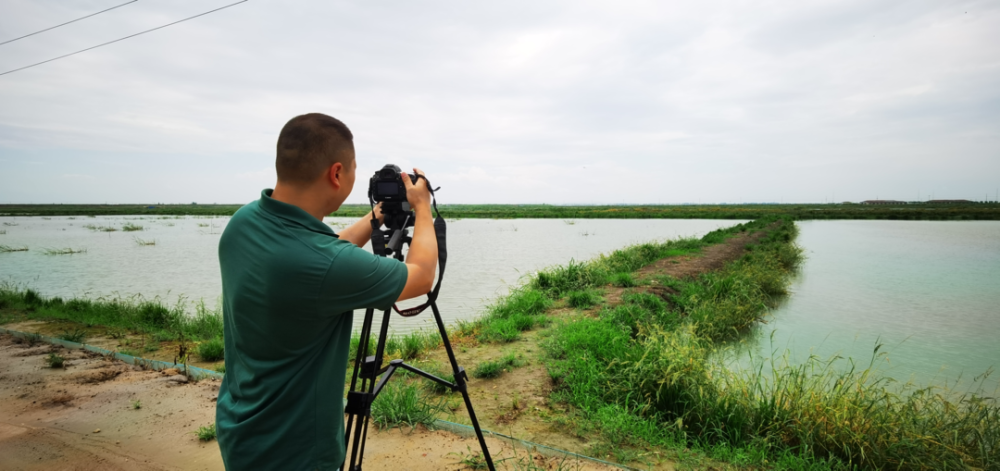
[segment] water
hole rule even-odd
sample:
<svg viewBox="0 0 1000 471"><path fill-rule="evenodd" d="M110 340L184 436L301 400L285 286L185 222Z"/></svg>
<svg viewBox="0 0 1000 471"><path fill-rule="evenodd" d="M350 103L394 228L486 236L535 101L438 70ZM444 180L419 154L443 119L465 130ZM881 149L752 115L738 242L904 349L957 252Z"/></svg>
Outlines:
<svg viewBox="0 0 1000 471"><path fill-rule="evenodd" d="M190 301L204 300L209 307L218 307L221 290L221 282L217 258L218 241L228 221L228 217L75 217L0 217L1 245L30 247L28 252L0 253L0 279L35 289L46 296L76 297L127 296L159 297L174 304L181 295ZM712 230L743 222L727 220L603 220L589 219L568 221L548 219L489 220L467 219L448 222L448 265L438 304L446 323L478 317L487 303L519 283L524 275L548 266L589 259L635 243L689 236L700 236ZM393 316L390 325L395 333L434 326L430 310L412 319ZM89 229L84 225L121 228L126 223L141 225L145 230L134 232L102 232ZM86 249L86 253L71 255L43 255L41 248L63 248ZM327 218L335 231L354 219ZM134 237L157 242L155 246L139 246ZM401 307L419 304L420 299L403 303ZM356 326L360 324L363 311L355 315Z"/></svg>
<svg viewBox="0 0 1000 471"><path fill-rule="evenodd" d="M974 377L1000 365L1000 221L957 222L903 221L799 221L799 242L807 256L800 273L791 286L791 295L770 316L767 324L758 329L753 346L756 355L765 357L788 350L794 360L802 361L813 353L824 359L836 354L852 358L866 368L876 344L882 343L889 359L881 368L898 381L912 380L919 385L954 383L961 377L960 388L969 388ZM993 392L999 386L996 375L983 382L986 391Z"/></svg>
<svg viewBox="0 0 1000 471"><path fill-rule="evenodd" d="M926 384L969 380L1000 362L1000 222L807 221L798 223L801 232L798 240L807 257L791 288L792 293L757 331L751 346L759 357L788 349L793 358L802 361L811 354L849 356L866 365L877 342L889 350L887 370L894 378ZM85 297L142 295L176 302L179 296L217 307L221 288L216 249L228 218L54 217L0 217L0 245L29 246L30 252L0 253L0 279L34 288L46 296ZM634 243L702 234L740 221L678 220L468 220L449 221L449 262L439 305L447 324L481 315L483 306L534 271L574 259L581 261ZM432 326L430 311L414 318L392 317L391 326L396 333ZM107 233L88 230L84 225L118 227L128 222L144 226L144 231ZM87 249L87 253L74 255L43 255L41 248ZM133 237L157 241L155 246L138 246ZM351 219L326 219L336 230ZM995 376L988 381L991 391L998 383Z"/></svg>

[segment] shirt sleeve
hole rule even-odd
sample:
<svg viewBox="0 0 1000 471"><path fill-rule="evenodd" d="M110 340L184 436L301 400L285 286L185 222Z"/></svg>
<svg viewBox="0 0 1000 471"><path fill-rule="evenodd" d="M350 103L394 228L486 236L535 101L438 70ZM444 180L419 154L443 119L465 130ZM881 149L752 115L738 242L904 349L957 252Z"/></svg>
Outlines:
<svg viewBox="0 0 1000 471"><path fill-rule="evenodd" d="M398 298L405 286L408 274L405 264L395 259L375 255L353 245L344 249L334 258L329 267L323 284L324 298L333 306L337 306L336 313L359 309L374 308L380 310L389 309Z"/></svg>

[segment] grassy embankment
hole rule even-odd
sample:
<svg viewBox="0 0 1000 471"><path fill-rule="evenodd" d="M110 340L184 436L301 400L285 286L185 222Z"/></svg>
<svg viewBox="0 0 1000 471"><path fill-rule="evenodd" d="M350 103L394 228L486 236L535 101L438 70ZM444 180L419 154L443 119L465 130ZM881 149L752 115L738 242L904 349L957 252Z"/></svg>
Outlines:
<svg viewBox="0 0 1000 471"><path fill-rule="evenodd" d="M202 361L212 362L222 360L222 318L220 312L207 308L203 303L196 305L194 316L186 314L182 303L170 308L159 299L147 300L132 298L100 298L95 300L79 299L64 300L59 297L44 298L32 289L22 289L9 284L0 284L0 325L28 320L41 320L51 324L55 330L46 333L69 341L81 342L98 337L117 340L122 353L140 356L149 356L167 346L180 347L175 357L186 362L189 352L196 352Z"/></svg>
<svg viewBox="0 0 1000 471"><path fill-rule="evenodd" d="M630 461L649 449L700 450L712 458L750 467L801 469L1000 469L1000 411L994 399L973 393L955 394L940 388L893 384L876 369L877 349L868 367L856 367L847 360L813 358L802 365L777 359L759 363L756 368L733 372L711 358L721 344L757 322L777 298L785 294L789 274L800 261L799 251L792 243L796 230L793 223L784 220L744 256L721 269L688 281L661 277L656 280L674 293L663 297L639 289L624 293L621 304L600 308L598 315L558 319L544 313L555 302L586 308L599 300L598 286L642 284L628 274L660 258L716 242L739 231L761 229L768 219L708 234L702 239L635 246L584 264L572 264L539 273L525 286L491 307L482 319L463 326L462 333L487 343L515 341L519 332L552 322L544 332L545 364L555 388L550 399L572 405L576 413L552 420L602 437L593 453Z"/></svg>
<svg viewBox="0 0 1000 471"><path fill-rule="evenodd" d="M538 204L520 205L440 205L441 212L451 218L551 218L562 219L585 218L623 218L630 219L653 218L688 219L756 219L773 216L789 216L798 220L825 219L949 220L1000 220L1000 203L940 204L922 203L893 206L873 206L854 204L799 204L647 205L568 206ZM230 216L242 205L136 205L0 205L0 216L84 216L107 215L165 215ZM370 209L368 205L345 205L331 216L358 217L365 215Z"/></svg>

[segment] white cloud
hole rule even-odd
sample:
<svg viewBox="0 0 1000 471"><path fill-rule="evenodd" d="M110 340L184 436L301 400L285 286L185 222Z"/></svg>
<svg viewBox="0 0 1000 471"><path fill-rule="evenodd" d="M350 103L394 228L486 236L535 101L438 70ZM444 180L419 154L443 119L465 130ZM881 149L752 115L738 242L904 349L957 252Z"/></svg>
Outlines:
<svg viewBox="0 0 1000 471"><path fill-rule="evenodd" d="M962 197L965 190L978 194L995 187L1000 170L1000 48L1000 7L995 2L899 0L877 3L854 1L669 4L661 2L508 2L501 4L404 3L252 2L116 44L0 78L0 201L40 200L60 193L40 169L20 162L43 157L48 164L81 166L79 173L132 181L137 189L100 196L126 202L146 198L156 201L245 201L256 196L256 186L273 184L273 149L278 130L293 115L319 110L343 119L356 133L360 183L385 162L421 167L447 187L448 202L656 202L761 200L820 201L838 187L838 200L909 196L920 185ZM57 30L0 47L0 68L6 70L129 34L225 4L182 0L171 2L140 2ZM0 38L15 37L101 8L91 2L64 4L9 0L1 6ZM177 175L166 185L148 169L166 166ZM662 186L643 183L653 176L670 175ZM67 195L70 202L85 202L93 192ZM601 168L597 182L582 167Z"/></svg>

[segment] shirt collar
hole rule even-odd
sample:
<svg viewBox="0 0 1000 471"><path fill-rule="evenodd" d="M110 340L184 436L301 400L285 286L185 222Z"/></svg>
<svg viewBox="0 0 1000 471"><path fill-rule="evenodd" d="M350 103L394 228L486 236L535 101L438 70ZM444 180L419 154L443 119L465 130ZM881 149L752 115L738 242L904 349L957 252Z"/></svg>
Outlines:
<svg viewBox="0 0 1000 471"><path fill-rule="evenodd" d="M326 234L338 237L330 227L297 206L280 201L271 197L273 190L269 188L262 190L259 202L260 207L269 213L288 221L302 226L309 230Z"/></svg>

